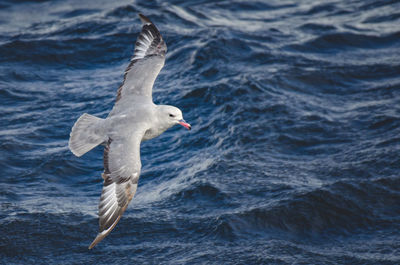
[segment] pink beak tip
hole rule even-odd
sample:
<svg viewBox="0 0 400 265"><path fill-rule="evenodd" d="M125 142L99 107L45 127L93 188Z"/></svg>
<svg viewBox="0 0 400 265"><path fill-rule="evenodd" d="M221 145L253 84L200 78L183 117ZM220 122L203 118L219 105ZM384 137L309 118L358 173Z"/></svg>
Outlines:
<svg viewBox="0 0 400 265"><path fill-rule="evenodd" d="M185 121L184 120L180 120L179 123L181 125L186 128L186 129L191 130L191 125Z"/></svg>

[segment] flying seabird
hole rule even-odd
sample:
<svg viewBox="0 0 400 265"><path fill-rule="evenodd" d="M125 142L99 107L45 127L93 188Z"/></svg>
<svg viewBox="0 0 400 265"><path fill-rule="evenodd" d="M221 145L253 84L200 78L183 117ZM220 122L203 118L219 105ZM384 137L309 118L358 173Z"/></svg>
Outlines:
<svg viewBox="0 0 400 265"><path fill-rule="evenodd" d="M91 249L108 235L116 225L132 199L136 191L141 170L140 147L141 142L158 136L174 125L179 124L190 130L191 126L183 118L181 110L176 107L167 105L154 105L152 98L152 88L156 78L164 65L167 47L159 31L155 26L146 16L139 14L143 27L135 45L134 55L125 71L124 79L118 90L115 105L105 120L86 113L75 122L70 133L69 148L73 154L79 157L100 144L105 144L104 157L103 188L99 204L99 233L88 248Z"/></svg>

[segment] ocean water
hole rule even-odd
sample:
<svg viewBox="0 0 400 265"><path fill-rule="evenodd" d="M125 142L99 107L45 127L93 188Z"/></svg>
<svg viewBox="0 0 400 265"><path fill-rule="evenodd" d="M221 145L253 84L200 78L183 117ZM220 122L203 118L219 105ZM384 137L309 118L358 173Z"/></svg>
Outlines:
<svg viewBox="0 0 400 265"><path fill-rule="evenodd" d="M204 0L174 1L57 1L1 0L0 8L0 264L400 264L400 1L354 1L273 0L269 1L208 1ZM177 127L142 145L142 172L137 193L115 230L93 250L86 249L98 232L97 206L102 186L102 146L80 158L74 157L67 147L70 130L76 119L84 112L104 118L111 109L141 26L138 16L139 11L147 16L159 27L168 47L166 63L154 86L154 101L158 104L172 104L182 109L186 120L192 124L192 132Z"/></svg>

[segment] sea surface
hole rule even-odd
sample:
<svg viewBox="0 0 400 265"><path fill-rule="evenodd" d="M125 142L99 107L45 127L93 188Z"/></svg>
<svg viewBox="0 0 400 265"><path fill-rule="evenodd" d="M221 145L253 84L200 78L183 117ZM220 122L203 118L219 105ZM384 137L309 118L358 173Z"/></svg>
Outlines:
<svg viewBox="0 0 400 265"><path fill-rule="evenodd" d="M0 264L400 264L400 1L354 1L275 0L267 1L218 1L194 0L161 1L1 0L0 8ZM187 121L192 124L192 131L176 126L157 138L141 144L142 172L137 193L115 230L91 251L87 248L98 232L97 206L102 187L103 147L99 146L79 159L67 147L70 130L77 118L85 112L104 118L111 109L141 26L138 13L146 14L159 28L168 46L166 63L154 86L154 101L158 104L170 104L181 108Z"/></svg>

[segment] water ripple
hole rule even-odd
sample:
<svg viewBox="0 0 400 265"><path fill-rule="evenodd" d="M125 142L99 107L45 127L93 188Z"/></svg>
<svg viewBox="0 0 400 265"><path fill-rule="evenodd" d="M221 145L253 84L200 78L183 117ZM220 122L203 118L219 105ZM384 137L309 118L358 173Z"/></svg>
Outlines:
<svg viewBox="0 0 400 265"><path fill-rule="evenodd" d="M3 1L0 5L0 124L0 165L2 169L0 184L1 263L97 263L169 263L174 264L201 263L234 264L398 264L400 201L399 179L400 123L400 81L398 11L398 1L283 1L210 1L206 0L130 2L94 1ZM174 127L157 138L142 144L141 154L143 167L137 194L113 233L93 251L87 252L87 245L97 232L97 204L102 185L102 146L80 158L74 157L67 148L70 127L84 111L104 118L110 110L130 57L140 26L137 15L140 11L148 16L158 25L169 48L166 64L155 84L154 99L157 104L171 104L180 107L193 129L189 132Z"/></svg>

